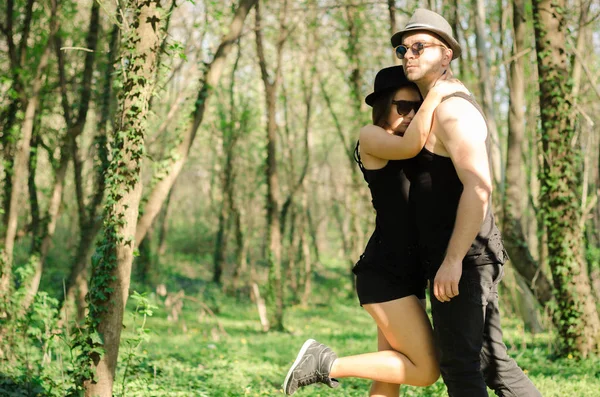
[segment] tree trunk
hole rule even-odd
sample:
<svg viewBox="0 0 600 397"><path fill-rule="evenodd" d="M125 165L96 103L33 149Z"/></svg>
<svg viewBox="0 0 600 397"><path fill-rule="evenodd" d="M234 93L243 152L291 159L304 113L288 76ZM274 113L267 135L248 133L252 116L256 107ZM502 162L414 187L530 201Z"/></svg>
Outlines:
<svg viewBox="0 0 600 397"><path fill-rule="evenodd" d="M256 303L262 328L263 332L269 331L270 325L267 314L267 310L266 305L264 300L261 296L259 287L256 282L252 282L251 289L251 296L252 300Z"/></svg>
<svg viewBox="0 0 600 397"><path fill-rule="evenodd" d="M15 32L13 28L14 18L20 12L14 12L14 0L6 0L6 19L4 30L7 39L8 55L12 77L12 90L18 94L17 97L12 99L6 109L0 116L4 128L2 136L2 149L4 157L5 166L4 171L5 174L4 189L2 200L2 208L5 210L2 218L5 227L8 228L12 190L15 146L13 142L13 128L17 122L17 114L19 109L27 109L28 98L31 93L27 93L23 85L21 74L23 71L27 55L28 42L30 34L33 15L33 7L35 0L27 0L21 32ZM18 37L17 33L20 33L20 42L16 43L13 38ZM2 272L1 261L0 263L0 276ZM53 39L49 36L49 42ZM53 3L52 7L57 6ZM53 22L51 18L51 27Z"/></svg>
<svg viewBox="0 0 600 397"><path fill-rule="evenodd" d="M333 214L339 226L340 237L342 241L343 255L348 257L348 262L349 268L348 275L351 283L354 287L355 279L354 274L350 271L356 260L360 254L360 251L364 246L359 240L354 228L345 228L344 224L349 221L353 226L356 211L347 211L342 216L339 204L334 203ZM344 130L333 108L331 99L325 87L324 81L320 79L320 86L322 95L333 119L337 134L344 148L351 174L351 185L350 192L341 192L336 196L342 198L342 200L349 200L352 204L348 205L354 208L354 203L358 203L357 195L359 183L355 162L352 154L354 148L350 148L352 141L345 137ZM331 186L335 186L334 180Z"/></svg>
<svg viewBox="0 0 600 397"><path fill-rule="evenodd" d="M396 9L395 0L388 0L388 10L390 22L390 37L398 31L397 27L396 16ZM391 54L392 59L392 63L396 65L400 65L402 61L396 56L393 51Z"/></svg>
<svg viewBox="0 0 600 397"><path fill-rule="evenodd" d="M543 166L540 173L541 189L540 204L547 233L548 261L552 273L556 300L558 305L555 322L557 326L563 354L574 354L584 357L600 349L600 321L592 293L584 257L583 236L581 228L581 209L578 191L580 183L578 174L581 164L580 157L572 145L574 134L572 100L567 58L564 50L566 43L566 23L563 15L566 5L564 0L533 0L535 33L540 91L541 120L542 124L541 138L544 154Z"/></svg>
<svg viewBox="0 0 600 397"><path fill-rule="evenodd" d="M28 168L30 151L30 145L34 124L34 119L38 108L43 80L43 73L48 63L51 43L58 27L56 14L58 7L57 1L52 1L50 21L50 30L49 37L42 54L31 84L32 87L25 111L23 124L21 130L21 136L18 142L14 159L14 167L12 175L9 207L5 210L7 214L7 226L0 250L0 304L4 305L5 300L11 289L13 252L17 226L19 199L27 180L25 176ZM4 310L0 310L0 317L4 314Z"/></svg>
<svg viewBox="0 0 600 397"><path fill-rule="evenodd" d="M576 48L578 54L586 54L587 36L588 31L587 26L589 25L588 16L592 1L582 2L581 10L580 10ZM573 66L572 71L573 86L572 93L574 102L577 103L579 99L578 97L581 85L581 81L583 66L583 60L579 57L573 54L571 62Z"/></svg>
<svg viewBox="0 0 600 397"><path fill-rule="evenodd" d="M308 238L309 238L309 228L310 228L308 216L308 209L307 194L305 190L302 191L302 205L301 222L303 226L301 237L302 257L304 261L303 278L302 283L303 287L303 291L301 299L301 305L307 306L310 300L312 289L312 266L313 262L312 260Z"/></svg>
<svg viewBox="0 0 600 397"><path fill-rule="evenodd" d="M115 375L125 305L128 297L136 227L141 193L141 165L144 154L144 144L145 124L148 112L148 105L154 83L156 60L162 34L163 14L158 0L137 0L131 3L132 8L123 10L125 15L132 15L132 21L124 21L124 44L120 56L129 60L121 76L123 87L120 98L119 130L115 133L114 151L107 177L107 187L108 195L105 210L104 236L94 256L89 296L89 313L87 317L88 336L85 341L84 354L88 354L91 366L96 375L93 379L85 375L83 384L86 396L111 397ZM105 353L101 355L95 349L102 347Z"/></svg>
<svg viewBox="0 0 600 397"><path fill-rule="evenodd" d="M159 212L169 192L183 167L195 138L198 129L202 122L207 101L217 86L222 72L225 67L226 59L234 44L241 34L244 22L251 8L256 4L257 0L241 0L229 28L229 31L223 38L211 63L207 65L206 74L201 82L194 110L193 119L177 149L177 159L172 163L167 175L157 183L148 197L148 201L144 207L144 213L138 221L135 238L136 244L140 244L154 219Z"/></svg>
<svg viewBox="0 0 600 397"><path fill-rule="evenodd" d="M143 284L147 284L148 276L153 265L155 255L154 242L155 225L154 224L148 229L146 237L139 246L138 249L139 254L138 255L134 262L135 271L137 275L137 279Z"/></svg>
<svg viewBox="0 0 600 397"><path fill-rule="evenodd" d="M513 0L513 24L514 36L512 52L514 59L510 64L509 84L510 92L510 100L506 174L506 188L504 196L504 210L503 233L507 250L511 258L511 263L519 273L523 277L542 306L546 305L552 297L552 287L546 276L531 255L521 221L523 214L523 192L527 191L525 184L522 159L523 145L525 134L525 98L524 57L516 55L526 46L525 41L526 34L525 5L524 0Z"/></svg>
<svg viewBox="0 0 600 397"><path fill-rule="evenodd" d="M88 291L88 265L94 241L102 226L102 220L96 218L104 196L105 182L105 174L109 166L107 139L107 127L113 115L111 108L114 65L119 49L119 29L118 25L113 25L110 37L109 52L104 76L102 97L99 107L101 116L97 126L97 134L94 141L98 158L95 165L95 190L86 210L81 203L82 199L78 197L80 233L79 242L67 282L65 295L60 303L61 309L61 322L66 321L69 308L74 299L77 310L77 324L84 320L86 307L85 296ZM81 170L74 166L76 190L78 196L82 194L82 179L80 174Z"/></svg>
<svg viewBox="0 0 600 397"><path fill-rule="evenodd" d="M31 150L29 161L28 184L29 190L29 199L31 211L31 226L32 236L31 253L36 252L39 241L39 234L41 227L41 221L40 210L36 180L39 141L40 141L39 133L41 122L41 111L38 111L36 117L35 125L30 144ZM43 105L41 100L40 105L40 109L43 109Z"/></svg>
<svg viewBox="0 0 600 397"><path fill-rule="evenodd" d="M225 200L222 201L218 219L218 226L215 241L215 245L213 257L213 276L212 281L215 283L220 285L222 281L223 265L226 248L225 238L226 218L226 211ZM225 186L222 191L225 195ZM227 168L223 171L227 174ZM222 179L226 179L225 175ZM227 184L223 181L223 185Z"/></svg>
<svg viewBox="0 0 600 397"><path fill-rule="evenodd" d="M443 11L444 9L443 15L445 16L453 30L454 36L459 43L461 42L460 38L462 34L462 30L460 28L460 17L458 7L458 0L445 0L444 2ZM454 71L457 76L461 79L464 78L461 74L464 69L463 65L465 61L465 57L464 56L458 59L458 64Z"/></svg>
<svg viewBox="0 0 600 397"><path fill-rule="evenodd" d="M168 230L168 221L170 205L173 192L174 188L170 189L170 190L163 208L162 209L161 214L162 214L159 218L159 227L158 246L157 251L160 258L165 254L167 247L167 240L166 238Z"/></svg>
<svg viewBox="0 0 600 397"><path fill-rule="evenodd" d="M314 224L311 211L309 206L307 204L306 211L306 215L307 219L308 233L310 234L311 242L316 263L320 263L320 252L318 242L318 235L317 226Z"/></svg>
<svg viewBox="0 0 600 397"><path fill-rule="evenodd" d="M241 215L237 207L234 206L229 208L233 217L236 240L236 247L234 255L234 267L231 283L231 291L236 292L240 286L240 282L247 270L247 241L242 230L241 221Z"/></svg>
<svg viewBox="0 0 600 397"><path fill-rule="evenodd" d="M257 53L261 74L265 89L265 94L267 125L267 150L266 167L267 195L266 199L267 229L267 260L269 264L269 287L273 290L269 294L274 305L273 326L274 330L283 330L284 301L284 293L281 262L282 256L282 241L279 209L281 205L279 179L277 168L277 135L276 112L277 89L281 81L282 52L286 37L285 22L287 7L287 1L285 1L280 17L280 32L276 53L277 59L273 79L269 74L265 57L262 33L260 6L260 1L256 5L256 21L255 19Z"/></svg>
<svg viewBox="0 0 600 397"><path fill-rule="evenodd" d="M234 157L236 144L240 135L243 131L238 126L243 125L243 120L239 120L235 117L237 116L235 97L235 74L237 70L241 56L241 49L238 41L238 50L231 74L229 90L229 110L228 108L229 119L224 115L222 120L227 127L223 132L222 143L222 150L225 156L225 163L222 168L221 179L222 202L220 204L220 208L218 220L218 228L215 241L215 246L213 258L213 283L222 284L223 263L225 258L226 246L226 240L225 236L230 217L228 210L232 209L234 178ZM243 114L239 117L244 118Z"/></svg>
<svg viewBox="0 0 600 397"><path fill-rule="evenodd" d="M485 32L486 18L484 0L472 0L472 5L475 12L475 31L476 37L477 59L479 74L479 84L481 92L482 106L487 121L489 138L489 154L492 173L495 182L495 186L503 190L502 154L500 146L500 140L495 115L493 100L493 89L492 82L489 71L489 59L485 41L486 34Z"/></svg>
<svg viewBox="0 0 600 397"><path fill-rule="evenodd" d="M58 219L69 161L73 158L75 164L76 174L81 172L80 166L73 154L77 154L77 145L76 138L82 133L86 123L91 95L91 86L94 67L94 54L97 44L99 24L99 5L96 1L92 5L89 29L86 42L91 52L86 52L81 88L78 113L75 119L71 118L70 107L68 100L64 57L61 51L62 46L60 37L55 37L55 49L57 54L64 115L67 127L67 133L60 148L60 162L57 170L45 220L43 224L44 230L39 233L40 240L39 249L32 253L36 261L35 272L29 284L27 293L21 307L22 312L26 312L38 291L45 261L51 246ZM77 191L78 205L80 213L80 226L84 221L81 214L85 210L81 191ZM76 188L81 188L82 183L76 183Z"/></svg>

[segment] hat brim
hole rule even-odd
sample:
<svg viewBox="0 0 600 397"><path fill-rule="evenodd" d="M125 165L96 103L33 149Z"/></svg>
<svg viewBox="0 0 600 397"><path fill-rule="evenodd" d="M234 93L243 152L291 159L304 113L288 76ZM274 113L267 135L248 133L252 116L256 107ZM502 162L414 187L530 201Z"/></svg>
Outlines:
<svg viewBox="0 0 600 397"><path fill-rule="evenodd" d="M432 32L438 36L447 43L449 47L453 50L453 60L459 58L462 53L462 49L460 45L454 38L443 31L434 27L430 25L424 24L413 24L398 32L394 34L391 38L391 45L395 48L402 45L403 36L409 32L420 31Z"/></svg>
<svg viewBox="0 0 600 397"><path fill-rule="evenodd" d="M371 93L365 97L365 103L369 106L373 107L374 104L378 98L387 93L395 91L400 89L406 86L407 85L400 85L397 87L390 87L384 90Z"/></svg>
<svg viewBox="0 0 600 397"><path fill-rule="evenodd" d="M374 92L370 94L365 97L365 102L367 105L372 107L378 97L379 97L384 93L390 91L390 89L387 90L382 92Z"/></svg>

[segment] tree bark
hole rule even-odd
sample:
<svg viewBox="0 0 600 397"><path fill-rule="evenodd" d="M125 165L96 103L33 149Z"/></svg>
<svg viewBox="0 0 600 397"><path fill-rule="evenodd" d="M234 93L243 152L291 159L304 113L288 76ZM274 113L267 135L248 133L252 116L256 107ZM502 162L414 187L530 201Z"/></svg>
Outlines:
<svg viewBox="0 0 600 397"><path fill-rule="evenodd" d="M388 6L388 10L390 22L390 37L398 31L397 27L396 16L396 9L395 0L388 0L387 2ZM393 51L391 55L392 59L392 63L396 65L400 65L402 61L396 56Z"/></svg>
<svg viewBox="0 0 600 397"><path fill-rule="evenodd" d="M202 122L207 101L210 97L218 83L225 65L226 59L236 40L240 37L245 20L251 8L256 4L257 0L241 0L229 28L229 31L223 38L211 63L207 67L205 76L201 81L192 121L183 137L181 144L177 147L177 159L172 163L167 175L158 182L148 197L148 201L144 207L144 213L138 221L135 238L136 244L140 244L154 219L158 213L189 155L189 151L194 141L198 129Z"/></svg>
<svg viewBox="0 0 600 397"><path fill-rule="evenodd" d="M283 330L283 323L284 307L283 303L284 293L281 262L282 256L282 241L279 209L281 205L279 179L277 168L277 137L276 110L277 90L281 81L282 50L287 34L284 26L287 8L287 1L284 1L283 8L280 18L280 32L276 52L277 59L274 74L270 77L265 57L262 33L260 5L260 0L256 5L255 33L258 61L265 90L265 94L267 125L267 156L265 165L267 186L266 204L267 226L267 260L269 264L269 285L272 290L270 294L274 306L273 321L272 325L275 330Z"/></svg>
<svg viewBox="0 0 600 397"><path fill-rule="evenodd" d="M502 151L501 153L500 142L496 120L493 99L493 94L492 79L490 79L488 50L486 47L485 37L487 37L485 32L486 18L484 0L472 0L472 5L475 12L475 31L476 37L477 59L479 74L479 84L481 92L482 106L487 121L489 138L489 149L490 162L493 178L494 176L495 186L503 190Z"/></svg>
<svg viewBox="0 0 600 397"><path fill-rule="evenodd" d="M51 42L58 28L57 15L58 6L57 1L53 0L51 5L50 28L50 34L31 83L32 87L25 111L23 124L21 130L21 136L18 142L14 159L14 167L11 182L11 193L9 205L6 211L7 215L7 226L3 241L3 245L0 249L0 302L4 302L11 289L13 249L16 235L18 215L19 199L27 179L25 176L27 171L29 160L31 139L34 126L34 119L38 108L43 80L43 74L48 62Z"/></svg>
<svg viewBox="0 0 600 397"><path fill-rule="evenodd" d="M39 138L40 115L41 111L37 112L35 125L30 144L31 150L29 161L28 183L29 191L29 198L31 214L31 225L32 237L31 252L37 251L39 233L41 226L41 220L37 186L35 178L37 172L38 150L40 136ZM40 109L44 107L40 102Z"/></svg>
<svg viewBox="0 0 600 397"><path fill-rule="evenodd" d="M229 216L228 211L232 206L233 197L234 173L234 156L236 145L242 132L240 127L244 123L238 122L234 92L235 88L235 74L237 70L241 56L241 49L238 41L238 50L231 74L229 90L229 101L228 118L222 121L228 126L223 132L222 143L222 147L225 158L225 163L222 170L221 177L221 188L223 197L220 207L213 259L213 283L222 284L223 265L226 249L226 241L225 237L227 225L229 224ZM243 114L238 117L245 118Z"/></svg>
<svg viewBox="0 0 600 397"><path fill-rule="evenodd" d="M14 38L18 37L15 33L13 16L19 14L14 12L14 0L7 0L6 5L6 22L4 28L4 32L6 36L10 66L12 77L12 89L18 95L10 101L8 106L2 113L0 118L3 122L2 147L5 165L4 171L5 175L4 181L2 203L5 210L2 219L6 227L8 227L9 211L12 194L12 188L15 146L11 138L15 124L17 121L17 114L19 109L26 109L29 95L25 90L21 75L26 58L27 50L27 45L30 34L33 14L33 7L35 0L27 0L25 8L23 24L20 34L21 39L19 43L14 42Z"/></svg>
<svg viewBox="0 0 600 397"><path fill-rule="evenodd" d="M82 199L78 198L78 207L80 230L80 235L75 257L71 265L70 273L67 279L66 293L61 302L61 321L66 320L66 312L74 299L77 309L77 322L80 323L85 317L86 302L85 297L88 291L87 279L89 260L94 241L102 226L102 219L98 219L97 215L104 196L105 182L105 173L109 166L107 140L107 127L113 115L111 109L114 66L119 49L118 43L119 35L119 29L118 25L113 25L110 37L109 52L104 76L102 98L99 107L101 116L97 126L97 133L94 143L96 147L97 157L95 168L95 189L86 209L81 205ZM74 166L76 190L78 196L82 194L80 170Z"/></svg>
<svg viewBox="0 0 600 397"><path fill-rule="evenodd" d="M572 142L574 137L572 90L568 83L569 75L567 56L564 50L566 42L566 22L563 15L566 5L564 0L533 0L535 34L540 92L541 119L542 123L541 138L544 154L543 166L540 173L541 188L540 205L547 234L548 262L552 273L556 300L558 305L555 316L562 353L586 357L600 348L600 321L592 293L584 257L583 234L580 225L582 216L578 190L580 183L578 173L581 163L579 154L575 152Z"/></svg>
<svg viewBox="0 0 600 397"><path fill-rule="evenodd" d="M86 53L82 78L78 110L76 118L72 118L68 99L64 57L61 51L61 39L57 36L55 40L55 48L58 60L63 112L67 127L67 133L60 148L60 162L56 173L48 208L43 225L44 229L38 237L41 241L36 251L32 253L35 257L36 266L34 274L30 282L26 296L21 306L23 312L27 311L39 288L45 260L51 246L59 215L66 175L69 161L74 158L76 175L81 173L79 159L73 156L77 153L77 144L76 139L83 131L86 121L92 92L91 87L94 68L95 52L97 46L99 23L99 2L93 2L86 44L91 51ZM82 192L78 190L77 194L80 217L80 226L83 225L84 220L81 214L85 209L83 203ZM81 181L76 184L76 189L81 189Z"/></svg>
<svg viewBox="0 0 600 397"><path fill-rule="evenodd" d="M444 9L443 15L445 16L453 30L456 40L460 43L461 41L462 31L460 27L460 17L458 7L458 0L445 0L444 2L443 11ZM458 66L453 70L460 79L464 78L461 73L464 71L465 56L458 58Z"/></svg>
<svg viewBox="0 0 600 397"><path fill-rule="evenodd" d="M309 234L308 229L310 228L308 216L308 196L305 190L302 191L302 206L301 221L303 229L301 235L302 258L304 262L303 277L302 283L303 289L301 300L302 305L307 306L309 302L312 290L312 273L313 261L311 256L310 247L308 239Z"/></svg>
<svg viewBox="0 0 600 397"><path fill-rule="evenodd" d="M234 201L232 199L230 211L233 217L236 243L236 249L234 255L234 264L235 266L232 277L231 286L232 291L237 291L240 285L240 281L244 276L247 270L247 240L242 229L241 214Z"/></svg>
<svg viewBox="0 0 600 397"><path fill-rule="evenodd" d="M137 0L131 3L131 9L122 10L124 15L133 15L130 21L124 20L124 45L121 51L121 59L130 61L123 64L122 79L123 87L120 98L119 128L115 135L113 155L107 177L108 198L105 208L104 239L99 245L94 259L89 296L89 313L87 317L88 335L85 347L91 349L102 347L105 353L101 355L94 350L85 350L89 356L91 366L96 375L94 379L84 376L83 383L86 396L111 397L115 375L125 305L128 297L136 227L142 186L141 179L141 165L144 154L144 138L149 101L154 85L156 62L164 22L159 0Z"/></svg>
<svg viewBox="0 0 600 397"><path fill-rule="evenodd" d="M587 27L589 23L588 16L592 1L586 2L584 0L580 11L577 38L576 49L579 54L585 54L586 40L588 31ZM574 102L577 103L579 99L578 97L581 85L582 70L583 70L582 60L577 56L574 53L571 60L572 66L572 74L573 86L572 93Z"/></svg>
<svg viewBox="0 0 600 397"><path fill-rule="evenodd" d="M306 48L307 56L302 68L301 83L303 98L305 107L302 144L304 152L301 171L296 181L291 183L291 187L286 198L283 203L280 216L281 233L284 233L287 214L297 193L304 188L305 182L311 159L310 152L311 130L311 122L313 106L314 88L316 80L316 54L317 42L316 29L311 27L309 29ZM313 22L311 26L316 26L316 16L312 15L309 17ZM291 172L291 180L295 175ZM289 124L286 119L286 126ZM293 147L291 150L295 151Z"/></svg>
<svg viewBox="0 0 600 397"><path fill-rule="evenodd" d="M161 257L165 254L167 247L167 241L166 237L168 232L168 226L169 212L172 195L174 189L172 188L169 192L165 203L162 209L161 214L162 214L159 218L159 230L157 253Z"/></svg>
<svg viewBox="0 0 600 397"><path fill-rule="evenodd" d="M526 281L530 289L543 307L552 299L552 286L540 267L531 255L521 220L523 216L523 199L522 194L527 191L525 184L522 159L523 147L525 136L525 99L524 58L516 55L525 47L526 30L525 5L524 0L513 0L513 27L514 35L512 52L514 59L510 64L509 85L510 90L509 119L506 172L506 188L504 196L504 211L503 234L512 265Z"/></svg>

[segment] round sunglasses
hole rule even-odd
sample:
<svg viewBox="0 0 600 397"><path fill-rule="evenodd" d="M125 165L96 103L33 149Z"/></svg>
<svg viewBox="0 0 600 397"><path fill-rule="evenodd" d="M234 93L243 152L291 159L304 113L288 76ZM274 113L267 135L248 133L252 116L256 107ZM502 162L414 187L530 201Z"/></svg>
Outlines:
<svg viewBox="0 0 600 397"><path fill-rule="evenodd" d="M419 56L423 53L426 48L436 46L440 46L446 48L446 46L442 44L415 42L409 47L402 45L396 47L395 50L396 55L399 59L403 59L410 48L412 55Z"/></svg>
<svg viewBox="0 0 600 397"><path fill-rule="evenodd" d="M392 104L396 105L396 110L399 116L404 116L408 115L412 110L416 113L419 109L422 103L421 101L416 101L396 100L392 100Z"/></svg>

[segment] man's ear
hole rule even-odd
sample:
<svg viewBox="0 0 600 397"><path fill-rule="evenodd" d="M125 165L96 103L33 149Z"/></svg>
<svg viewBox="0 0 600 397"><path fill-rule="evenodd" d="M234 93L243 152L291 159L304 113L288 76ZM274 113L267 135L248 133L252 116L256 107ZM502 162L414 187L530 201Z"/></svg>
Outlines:
<svg viewBox="0 0 600 397"><path fill-rule="evenodd" d="M449 48L447 48L444 53L444 56L442 62L442 66L447 67L450 63L453 57L453 50Z"/></svg>

